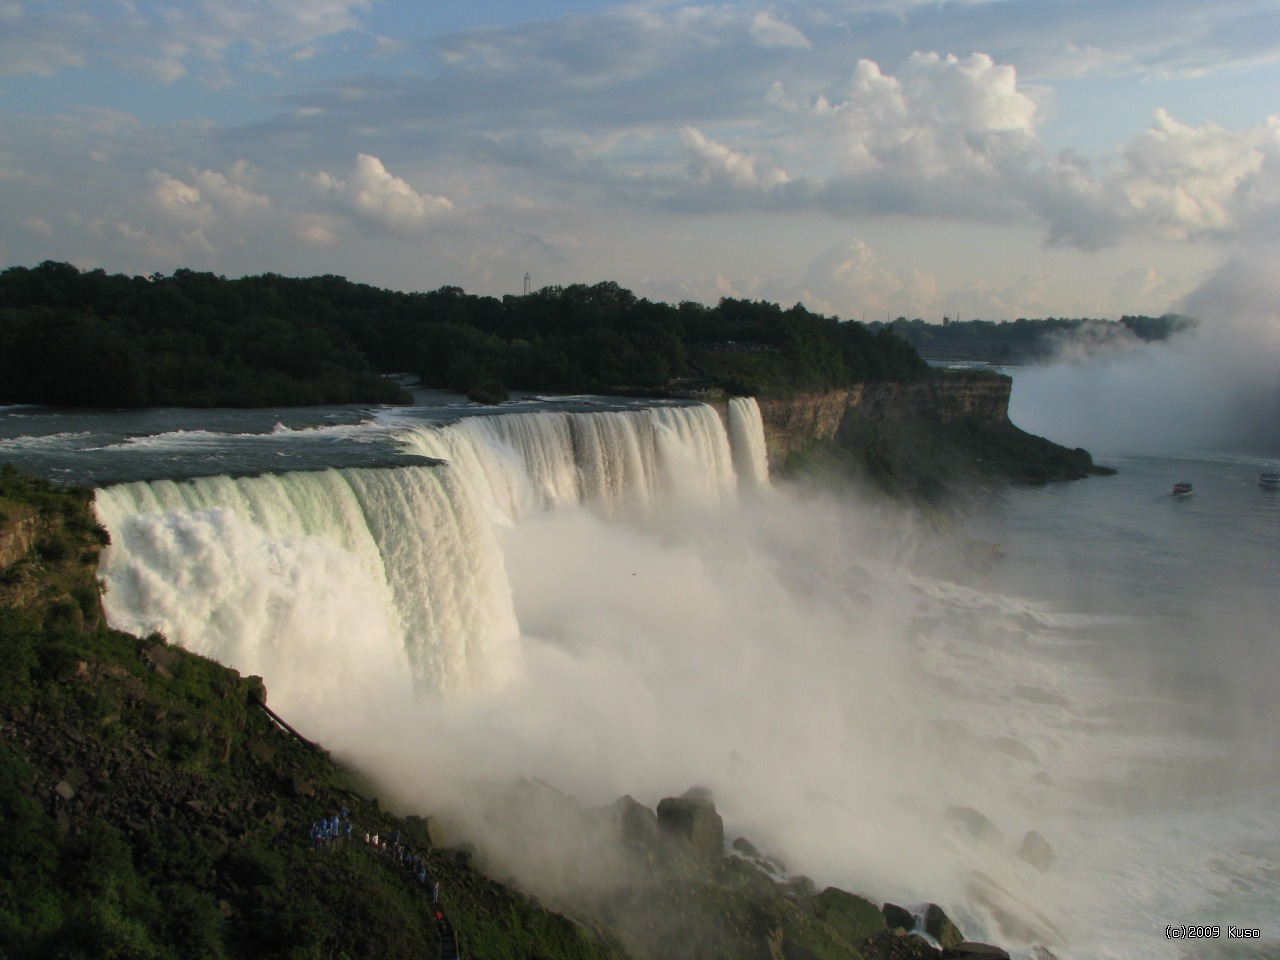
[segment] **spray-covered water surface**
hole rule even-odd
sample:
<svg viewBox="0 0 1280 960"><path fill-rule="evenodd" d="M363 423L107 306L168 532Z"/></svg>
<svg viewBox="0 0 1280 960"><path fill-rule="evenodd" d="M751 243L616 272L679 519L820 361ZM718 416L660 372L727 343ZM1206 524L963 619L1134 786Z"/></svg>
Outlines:
<svg viewBox="0 0 1280 960"><path fill-rule="evenodd" d="M412 466L361 465L314 471L114 484L98 491L98 513L113 535L102 569L112 624L140 633L160 628L174 641L265 678L273 706L311 736L370 770L418 809L446 809L464 818L486 783L534 776L593 805L629 793L649 806L696 783L712 789L730 836L742 834L816 880L907 904L939 901L968 934L1022 951L1042 943L1061 958L1197 956L1164 939L1165 923L1235 923L1264 928L1279 894L1269 650L1277 500L1248 482L1255 463L1122 461L1119 476L1039 488L1013 488L982 503L969 530L1005 546L992 568L939 570L936 539L909 514L857 495L769 487L755 403L733 400L723 420L707 406L529 409L442 425L402 414L370 421L382 457L388 437ZM546 849L520 849L506 832L476 840L534 891L552 880ZM1171 502L1168 487L1192 479L1196 496ZM551 850L574 850L574 837L552 837Z"/></svg>

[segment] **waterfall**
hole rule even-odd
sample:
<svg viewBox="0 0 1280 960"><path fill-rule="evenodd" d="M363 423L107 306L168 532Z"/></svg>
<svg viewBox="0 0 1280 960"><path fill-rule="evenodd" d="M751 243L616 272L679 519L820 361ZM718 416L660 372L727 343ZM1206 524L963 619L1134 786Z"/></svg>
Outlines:
<svg viewBox="0 0 1280 960"><path fill-rule="evenodd" d="M98 491L95 509L113 538L101 565L107 615L113 626L142 636L159 630L174 642L247 672L270 677L275 701L286 707L295 694L313 701L408 685L447 693L498 687L519 668L520 634L497 532L538 512L569 504L582 505L607 518L642 516L668 503L712 506L732 499L736 486L735 462L754 464L755 453L734 451L716 413L707 406L668 406L628 412L548 412L468 417L448 426L414 426L401 437L403 450L445 460L442 465L395 468L352 468L235 478L225 476L116 485ZM735 401L731 422L750 423L754 401ZM753 443L748 425L733 430L734 442ZM289 667L305 663L305 678ZM765 476L752 466L751 483Z"/></svg>
<svg viewBox="0 0 1280 960"><path fill-rule="evenodd" d="M754 398L730 398L728 406L728 429L733 455L735 469L742 482L758 488L767 486L769 481L767 452L763 424L759 408Z"/></svg>
<svg viewBox="0 0 1280 960"><path fill-rule="evenodd" d="M465 483L481 497L497 522L516 522L534 511L566 503L587 504L609 518L650 511L670 502L694 502L706 506L722 502L734 492L736 456L715 412L708 406L659 407L641 411L572 413L548 412L470 417L447 429L417 428L404 437L406 451L446 460L465 478Z"/></svg>

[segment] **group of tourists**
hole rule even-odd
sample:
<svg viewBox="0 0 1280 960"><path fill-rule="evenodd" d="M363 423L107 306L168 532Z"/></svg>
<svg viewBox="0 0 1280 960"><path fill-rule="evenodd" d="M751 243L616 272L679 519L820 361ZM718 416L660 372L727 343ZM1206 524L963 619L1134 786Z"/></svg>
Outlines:
<svg viewBox="0 0 1280 960"><path fill-rule="evenodd" d="M344 807L341 812L315 822L311 827L310 838L313 845L318 849L335 847L341 839L351 841L353 829L350 819L348 809Z"/></svg>
<svg viewBox="0 0 1280 960"><path fill-rule="evenodd" d="M439 883L432 880L422 857L401 843L401 830L396 829L387 837L382 837L377 833L364 832L364 843L381 855L388 857L396 865L404 867L422 885L430 888L433 903L439 904ZM317 849L332 849L342 842L351 842L353 835L353 826L348 808L343 807L340 812L316 821L311 827L310 836L313 847Z"/></svg>
<svg viewBox="0 0 1280 960"><path fill-rule="evenodd" d="M407 848L401 841L401 831L397 828L386 838L376 833L364 832L364 843L376 853L386 857L394 864L403 868L429 892L433 906L433 918L439 933L442 960L456 960L460 957L456 935L441 908L439 883L433 880L422 857L416 852ZM342 843L351 843L354 831L348 808L342 808L340 812L316 821L311 827L310 836L313 847L318 850L332 850Z"/></svg>

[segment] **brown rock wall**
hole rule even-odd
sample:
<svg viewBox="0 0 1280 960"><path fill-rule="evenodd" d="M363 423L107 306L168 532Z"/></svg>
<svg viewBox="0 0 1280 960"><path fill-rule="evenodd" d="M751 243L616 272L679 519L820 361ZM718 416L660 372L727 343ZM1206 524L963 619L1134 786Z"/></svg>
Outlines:
<svg viewBox="0 0 1280 960"><path fill-rule="evenodd" d="M36 517L25 517L13 521L0 528L0 569L5 568L25 557L35 545L38 531Z"/></svg>
<svg viewBox="0 0 1280 960"><path fill-rule="evenodd" d="M758 398L771 465L780 466L788 457L816 441L834 439L849 410L856 410L867 420L890 423L910 419L923 419L943 423L972 418L994 425L1007 422L1011 382L1009 377L986 376L979 378L959 374L925 381L873 383L860 384L850 388L782 398Z"/></svg>

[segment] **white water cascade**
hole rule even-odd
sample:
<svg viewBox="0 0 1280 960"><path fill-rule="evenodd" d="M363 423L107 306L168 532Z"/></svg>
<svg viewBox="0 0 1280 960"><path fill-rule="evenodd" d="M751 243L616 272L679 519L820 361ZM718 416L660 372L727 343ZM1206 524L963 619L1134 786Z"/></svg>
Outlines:
<svg viewBox="0 0 1280 960"><path fill-rule="evenodd" d="M385 686L389 677L445 693L499 687L518 669L520 631L495 530L557 505L583 505L610 517L645 514L666 503L710 507L735 496L734 459L753 465L752 483L768 479L755 401L733 401L735 452L715 410L705 406L660 407L634 412L536 413L470 417L445 427L414 427L402 438L404 450L448 461L438 466L333 470L240 478L223 477L124 484L98 491L97 510L113 541L101 568L111 624L142 636L158 630L175 643L271 680L273 701L280 705L358 696L363 687Z"/></svg>

